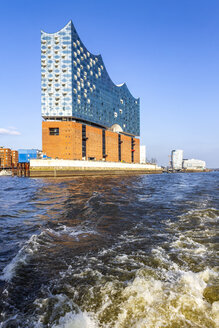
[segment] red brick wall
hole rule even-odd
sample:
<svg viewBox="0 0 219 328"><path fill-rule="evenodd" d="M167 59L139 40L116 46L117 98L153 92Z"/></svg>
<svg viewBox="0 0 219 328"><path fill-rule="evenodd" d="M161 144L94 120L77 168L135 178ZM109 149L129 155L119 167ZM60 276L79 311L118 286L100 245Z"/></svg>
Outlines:
<svg viewBox="0 0 219 328"><path fill-rule="evenodd" d="M12 165L13 163L15 167L17 167L18 159L18 151L14 150L11 151Z"/></svg>
<svg viewBox="0 0 219 328"><path fill-rule="evenodd" d="M131 137L127 136L121 134L121 142L122 140L121 147L121 161L123 161L127 163L131 163Z"/></svg>
<svg viewBox="0 0 219 328"><path fill-rule="evenodd" d="M134 148L135 152L134 150L134 163L140 163L140 140L136 138L134 138L135 143Z"/></svg>
<svg viewBox="0 0 219 328"><path fill-rule="evenodd" d="M106 148L106 155L107 153L106 161L114 162L118 162L118 134L110 131L105 130Z"/></svg>
<svg viewBox="0 0 219 328"><path fill-rule="evenodd" d="M0 157L1 167L6 168L10 168L12 163L11 154L11 149L7 148L1 148L0 151Z"/></svg>
<svg viewBox="0 0 219 328"><path fill-rule="evenodd" d="M102 160L103 156L102 155L102 129L87 125L86 128L86 137L88 138L86 144L86 154L87 160L89 157L93 157L97 160Z"/></svg>
<svg viewBox="0 0 219 328"><path fill-rule="evenodd" d="M73 153L73 159L82 159L82 124L74 122L72 122L72 127L73 133L72 137Z"/></svg>
<svg viewBox="0 0 219 328"><path fill-rule="evenodd" d="M59 121L42 121L42 147L43 153L52 158L80 160L82 159L82 123ZM88 138L86 142L86 159L92 157L98 160L102 160L102 129L92 126L86 125L86 137ZM118 133L112 132L107 130L105 131L106 149L106 155L107 153L106 161L118 162ZM121 134L121 161L131 163L131 137L127 136ZM140 163L140 140L134 137L135 142L134 163ZM59 128L59 135L50 135L49 128Z"/></svg>
<svg viewBox="0 0 219 328"><path fill-rule="evenodd" d="M72 122L62 122L50 121L42 122L42 151L49 157L63 159L82 159L82 127L80 123ZM50 135L49 128L59 128L59 135Z"/></svg>

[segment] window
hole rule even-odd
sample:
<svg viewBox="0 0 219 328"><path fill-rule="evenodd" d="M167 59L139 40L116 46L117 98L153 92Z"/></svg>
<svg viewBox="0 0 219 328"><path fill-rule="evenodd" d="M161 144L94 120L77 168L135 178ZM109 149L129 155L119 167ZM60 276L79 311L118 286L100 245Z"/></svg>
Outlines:
<svg viewBox="0 0 219 328"><path fill-rule="evenodd" d="M86 141L88 138L86 136L86 125L82 125L82 158L85 157L86 159Z"/></svg>
<svg viewBox="0 0 219 328"><path fill-rule="evenodd" d="M59 128L49 128L49 134L52 135L59 135Z"/></svg>
<svg viewBox="0 0 219 328"><path fill-rule="evenodd" d="M135 148L134 150L135 143L134 138L131 138L131 161L134 162L134 154Z"/></svg>
<svg viewBox="0 0 219 328"><path fill-rule="evenodd" d="M102 130L102 155L104 159L106 156L106 143L105 134L105 130Z"/></svg>
<svg viewBox="0 0 219 328"><path fill-rule="evenodd" d="M118 136L118 153L119 161L121 161L121 143L122 143L121 139L121 135L119 133Z"/></svg>

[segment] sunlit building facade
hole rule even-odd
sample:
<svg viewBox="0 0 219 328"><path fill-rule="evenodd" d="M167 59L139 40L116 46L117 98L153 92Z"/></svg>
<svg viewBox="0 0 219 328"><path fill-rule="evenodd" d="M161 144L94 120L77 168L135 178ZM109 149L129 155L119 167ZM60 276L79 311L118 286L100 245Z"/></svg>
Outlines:
<svg viewBox="0 0 219 328"><path fill-rule="evenodd" d="M184 159L183 162L183 168L186 169L199 169L204 170L206 167L206 162L202 160L194 159Z"/></svg>
<svg viewBox="0 0 219 328"><path fill-rule="evenodd" d="M173 170L180 170L182 169L183 157L183 150L172 150L171 155L171 165Z"/></svg>
<svg viewBox="0 0 219 328"><path fill-rule="evenodd" d="M130 140L131 154L131 161L138 162L137 158L133 159L137 153L135 153L138 142L135 137L140 135L140 102L139 98L134 98L129 91L125 83L120 85L115 85L110 78L104 65L101 55L93 55L86 48L80 39L71 21L64 28L55 33L51 33L41 32L41 109L43 120L43 150L51 157L74 159L91 158L97 159L97 156L88 156L84 150L80 155L67 152L60 154L56 151L52 152L51 141L53 144L55 137L57 140L56 144L58 148L66 147L70 148L66 145L60 146L60 142L64 142L60 134L64 126L59 123L67 124L68 121L74 123L72 126L73 131L81 126L81 139L82 147L85 148L87 139L86 132L86 127L91 126L101 129L101 146L106 148L106 136L104 131L110 131L117 134L114 137L118 139L118 150L118 161L121 160L119 154L119 150L122 146L121 135L129 136ZM108 154L102 150L103 159L110 160ZM55 122L60 125L55 126ZM73 148L77 146L72 145Z"/></svg>

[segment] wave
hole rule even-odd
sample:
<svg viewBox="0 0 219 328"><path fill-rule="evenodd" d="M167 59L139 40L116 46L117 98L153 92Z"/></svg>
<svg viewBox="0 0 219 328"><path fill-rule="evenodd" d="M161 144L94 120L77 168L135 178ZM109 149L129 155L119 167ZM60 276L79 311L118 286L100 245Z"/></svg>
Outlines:
<svg viewBox="0 0 219 328"><path fill-rule="evenodd" d="M120 312L114 327L117 328L133 327L138 328L145 327L150 328L167 327L208 327L215 328L219 318L217 310L219 310L219 302L215 302L212 307L203 297L203 293L211 276L216 274L207 269L205 271L195 274L191 272L178 272L178 278L171 282L160 280L146 276L144 270L141 270L136 277L123 291L121 296L124 300L120 306Z"/></svg>
<svg viewBox="0 0 219 328"><path fill-rule="evenodd" d="M203 209L194 209L190 210L186 213L180 216L180 220L184 221L188 221L196 219L202 224L209 222L217 222L219 219L219 210L215 208L205 208Z"/></svg>
<svg viewBox="0 0 219 328"><path fill-rule="evenodd" d="M17 269L22 266L28 264L28 260L38 251L40 247L49 247L53 241L53 237L63 237L67 236L74 239L75 241L79 241L81 236L83 238L91 234L97 234L97 232L91 229L85 229L78 227L72 228L64 225L60 225L57 230L52 229L48 228L43 231L38 235L32 235L30 238L19 251L9 264L3 269L3 273L0 277L0 280L10 281L16 273Z"/></svg>
<svg viewBox="0 0 219 328"><path fill-rule="evenodd" d="M35 252L37 251L39 245L38 240L38 236L36 235L32 235L31 237L24 245L19 251L15 257L12 260L3 270L3 275L0 276L0 280L10 281L18 268L19 267L23 265L26 265L29 257Z"/></svg>
<svg viewBox="0 0 219 328"><path fill-rule="evenodd" d="M116 280L108 282L99 286L99 294L91 296L95 291L87 290L90 295L90 302L98 297L99 306L96 311L92 311L92 306L90 308L70 311L61 316L56 322L52 321L52 328L146 328L161 328L165 327L172 328L178 327L183 328L214 328L218 327L219 321L219 301L209 303L204 296L205 290L211 278L217 276L214 271L207 269L199 273L187 272L176 269L174 275L170 272L166 272L166 279L159 279L158 277L149 275L148 269L140 269L136 274L135 279L122 286ZM57 305L54 309L57 313ZM62 308L67 307L62 304Z"/></svg>
<svg viewBox="0 0 219 328"><path fill-rule="evenodd" d="M193 272L184 268L171 259L170 254L163 247L155 247L151 253L151 258L158 263L154 268L149 264L140 263L140 268L132 272L133 278L128 280L121 280L117 274L124 263L130 263L124 269L128 272L133 265L137 265L137 253L133 254L118 254L113 259L111 256L110 263L114 263L113 269L115 274L111 271L101 274L101 259L103 255L102 249L95 259L98 265L92 266L94 258L88 256L86 260L87 265L79 275L76 271L74 267L69 267L66 275L62 277L65 282L75 280L79 283L74 288L69 286L67 299L63 299L63 303L59 306L55 305L53 311L57 312L60 306L63 310L70 301L74 301L74 297L80 300L80 285L87 281L95 280L95 285L86 287L86 296L83 292L83 301L80 308L69 310L59 315L54 322L54 314L50 315L52 328L146 328L161 328L165 327L172 328L178 327L183 328L216 328L219 324L219 301L218 297L209 297L207 293L209 286L214 289L215 283L217 276L216 268L206 268L199 272ZM111 248L103 254L113 252ZM40 304L45 304L45 299L40 301ZM47 312L49 308L47 306L44 311ZM107 268L106 263L104 263L105 269ZM148 262L145 258L143 262ZM70 293L70 288L74 289Z"/></svg>
<svg viewBox="0 0 219 328"><path fill-rule="evenodd" d="M94 319L89 313L80 311L79 313L74 313L70 312L65 315L64 317L60 318L59 322L57 325L53 325L52 328L95 328L99 327L98 321Z"/></svg>

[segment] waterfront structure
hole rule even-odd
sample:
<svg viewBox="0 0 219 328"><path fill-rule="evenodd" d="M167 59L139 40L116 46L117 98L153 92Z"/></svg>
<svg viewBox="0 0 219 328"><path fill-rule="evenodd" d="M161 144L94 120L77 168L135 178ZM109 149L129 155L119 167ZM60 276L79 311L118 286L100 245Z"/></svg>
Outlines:
<svg viewBox="0 0 219 328"><path fill-rule="evenodd" d="M18 161L18 151L16 150L12 150L11 153L11 161L13 166L16 167L17 167Z"/></svg>
<svg viewBox="0 0 219 328"><path fill-rule="evenodd" d="M206 167L206 162L202 160L192 159L184 159L183 162L183 169L187 169L187 170L192 169L196 169L200 170L198 169L204 170Z"/></svg>
<svg viewBox="0 0 219 328"><path fill-rule="evenodd" d="M140 162L140 141L135 137L140 135L140 100L132 96L125 83L116 86L109 77L102 59L101 55L94 55L89 52L80 39L71 21L64 28L55 33L41 32L41 109L43 121L42 126L42 149L46 155L53 158L68 159L85 159L132 162Z"/></svg>
<svg viewBox="0 0 219 328"><path fill-rule="evenodd" d="M0 147L0 168L11 168L13 164L16 168L18 161L18 151L14 150L9 149L11 148L6 148Z"/></svg>
<svg viewBox="0 0 219 328"><path fill-rule="evenodd" d="M146 163L146 146L144 145L140 145L140 163L142 164Z"/></svg>
<svg viewBox="0 0 219 328"><path fill-rule="evenodd" d="M30 160L30 177L64 177L94 175L124 175L126 176L134 174L158 174L162 173L162 168L154 164L141 164L112 162L94 161L90 161L53 159L42 160L40 159Z"/></svg>
<svg viewBox="0 0 219 328"><path fill-rule="evenodd" d="M42 152L40 150L36 149L19 149L18 152L18 157L19 163L26 163L30 162L31 159L34 159L41 158L41 154Z"/></svg>
<svg viewBox="0 0 219 328"><path fill-rule="evenodd" d="M173 170L180 170L182 169L183 157L183 150L172 150L171 155L171 166Z"/></svg>
<svg viewBox="0 0 219 328"><path fill-rule="evenodd" d="M10 168L11 166L12 161L11 160L11 149L9 148L5 148L1 147L0 150L0 167L3 168Z"/></svg>

